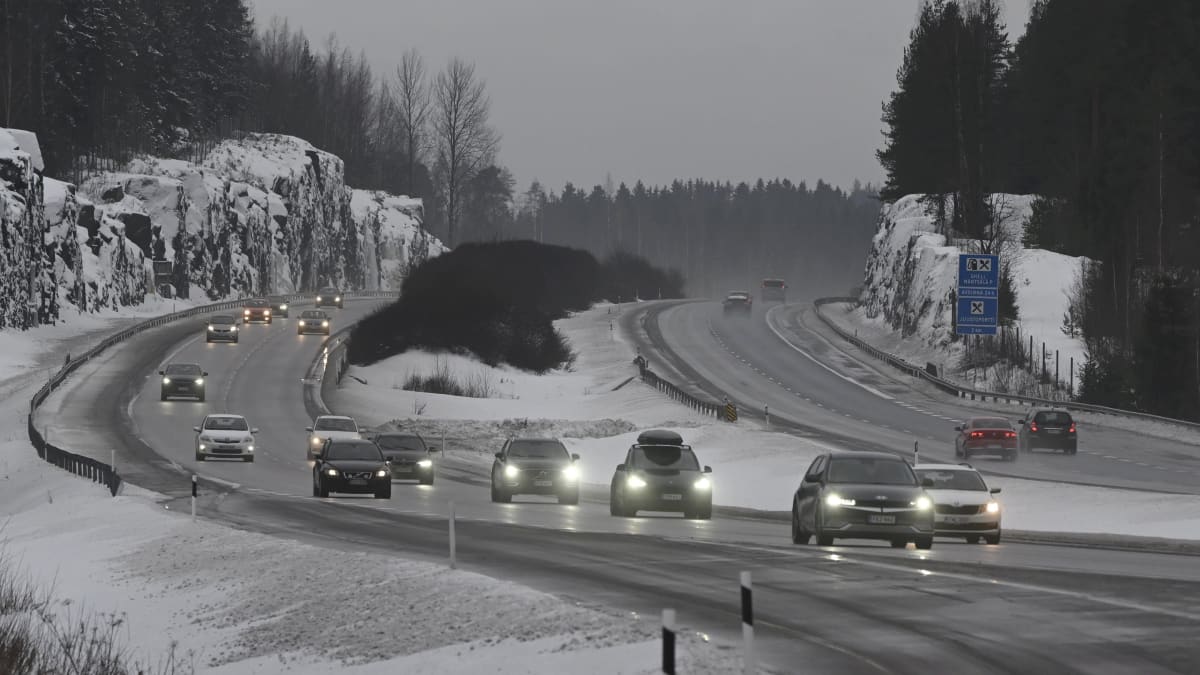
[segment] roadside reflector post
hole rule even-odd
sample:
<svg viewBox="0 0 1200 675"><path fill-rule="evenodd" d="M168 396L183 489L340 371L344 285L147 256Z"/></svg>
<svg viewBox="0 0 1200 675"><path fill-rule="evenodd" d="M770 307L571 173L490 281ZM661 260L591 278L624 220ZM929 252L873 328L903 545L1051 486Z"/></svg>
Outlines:
<svg viewBox="0 0 1200 675"><path fill-rule="evenodd" d="M769 406L764 406L764 414L766 423L769 425L770 423Z"/></svg>
<svg viewBox="0 0 1200 675"><path fill-rule="evenodd" d="M662 612L662 672L668 675L675 675L675 609L664 609Z"/></svg>
<svg viewBox="0 0 1200 675"><path fill-rule="evenodd" d="M449 557L450 555L449 565L451 569L456 569L456 535L455 530L456 512L455 501L449 501Z"/></svg>
<svg viewBox="0 0 1200 675"><path fill-rule="evenodd" d="M915 466L919 464L919 441L914 441L914 460L913 465Z"/></svg>
<svg viewBox="0 0 1200 675"><path fill-rule="evenodd" d="M744 674L753 675L756 671L753 646L754 640L752 594L751 575L750 571L742 571L740 575L741 595L742 627L744 646Z"/></svg>
<svg viewBox="0 0 1200 675"><path fill-rule="evenodd" d="M198 477L194 473L191 478L191 517L194 521L196 517L196 506L198 490Z"/></svg>
<svg viewBox="0 0 1200 675"><path fill-rule="evenodd" d="M111 457L110 466L113 472L117 471L116 470L115 457L115 449L111 449Z"/></svg>

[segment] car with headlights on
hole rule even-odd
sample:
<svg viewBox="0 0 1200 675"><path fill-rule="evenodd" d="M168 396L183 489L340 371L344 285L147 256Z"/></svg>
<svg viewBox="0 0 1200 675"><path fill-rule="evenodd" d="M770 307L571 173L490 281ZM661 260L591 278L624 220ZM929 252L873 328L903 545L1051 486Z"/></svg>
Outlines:
<svg viewBox="0 0 1200 675"><path fill-rule="evenodd" d="M256 323L272 324L272 314L270 302L264 298L256 298L247 300L243 304L243 324Z"/></svg>
<svg viewBox="0 0 1200 675"><path fill-rule="evenodd" d="M330 493L372 493L376 499L391 499L391 480L390 471L382 452L375 443L361 438L343 439L326 439L315 460L313 471L313 496L328 497Z"/></svg>
<svg viewBox="0 0 1200 675"><path fill-rule="evenodd" d="M578 505L580 476L577 454L569 453L560 440L552 438L509 438L495 457L491 471L491 498L492 502L509 503L515 494L556 495L560 504Z"/></svg>
<svg viewBox="0 0 1200 675"><path fill-rule="evenodd" d="M681 435L669 430L649 430L640 434L636 443L629 448L624 461L616 467L610 486L610 515L633 518L640 511L682 512L685 518L710 519L712 512L712 494L711 467L700 465L692 448L684 444Z"/></svg>
<svg viewBox="0 0 1200 675"><path fill-rule="evenodd" d="M342 440L363 440L356 422L352 417L335 415L323 415L315 418L313 424L305 429L309 434L307 449L307 459L311 461L315 459L325 441L329 439Z"/></svg>
<svg viewBox="0 0 1200 675"><path fill-rule="evenodd" d="M957 434L955 441L955 456L969 459L974 456L985 455L999 456L1006 461L1015 461L1018 455L1018 445L1017 434L1009 420L997 417L975 417L967 420L964 424L955 427Z"/></svg>
<svg viewBox="0 0 1200 675"><path fill-rule="evenodd" d="M1045 449L1058 450L1071 455L1076 454L1078 445L1076 422L1068 411L1049 408L1038 408L1032 410L1021 420L1018 439L1021 450L1025 452L1032 452L1036 449Z"/></svg>
<svg viewBox="0 0 1200 675"><path fill-rule="evenodd" d="M297 334L301 335L314 333L326 335L330 335L330 317L326 312L319 310L306 310L301 313L297 323Z"/></svg>
<svg viewBox="0 0 1200 675"><path fill-rule="evenodd" d="M375 442L389 463L392 480L416 480L423 485L430 485L434 484L435 470L434 454L436 450L427 445L421 434L405 431L371 431L362 433L363 438Z"/></svg>
<svg viewBox="0 0 1200 675"><path fill-rule="evenodd" d="M332 306L341 309L344 303L344 297L341 291L335 287L330 286L321 288L317 293L315 299L315 306L318 308L328 306Z"/></svg>
<svg viewBox="0 0 1200 675"><path fill-rule="evenodd" d="M752 315L752 299L749 293L744 291L729 292L722 304L723 317L738 315L747 317Z"/></svg>
<svg viewBox="0 0 1200 675"><path fill-rule="evenodd" d="M285 318L289 318L289 304L286 298L282 296L271 296L268 300L273 317Z"/></svg>
<svg viewBox="0 0 1200 675"><path fill-rule="evenodd" d="M968 464L919 464L913 469L922 481L932 481L933 485L924 489L934 503L935 518L934 523L936 537L962 537L969 543L978 543L981 538L988 544L994 545L999 543L1001 538L1001 506L993 496L1001 492L1000 488L989 488L982 475Z"/></svg>
<svg viewBox="0 0 1200 675"><path fill-rule="evenodd" d="M170 363L157 373L162 376L160 391L160 400L165 401L173 397L182 397L193 398L201 402L205 402L207 373L198 364L184 363Z"/></svg>
<svg viewBox="0 0 1200 675"><path fill-rule="evenodd" d="M251 427L244 416L232 414L211 414L206 416L199 426L193 427L196 433L195 458L197 462L216 457L229 458L239 458L246 462L254 462L255 441L254 436L259 430Z"/></svg>
<svg viewBox="0 0 1200 675"><path fill-rule="evenodd" d="M206 337L206 342L210 343L215 342L224 342L239 343L239 330L237 320L235 316L230 314L216 314L210 316L207 324Z"/></svg>
<svg viewBox="0 0 1200 675"><path fill-rule="evenodd" d="M889 541L894 548L903 548L912 541L918 549L931 549L935 530L933 501L923 488L934 483L919 479L911 466L899 456L881 452L842 451L822 454L811 463L794 495L791 518L792 539L795 544L806 544L815 536L818 545L829 546L837 539L868 539Z"/></svg>

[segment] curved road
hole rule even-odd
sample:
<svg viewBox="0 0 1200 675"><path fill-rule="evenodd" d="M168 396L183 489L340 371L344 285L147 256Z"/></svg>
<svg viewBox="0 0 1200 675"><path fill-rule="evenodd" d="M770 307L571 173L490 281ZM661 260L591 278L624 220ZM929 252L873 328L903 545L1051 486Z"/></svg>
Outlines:
<svg viewBox="0 0 1200 675"><path fill-rule="evenodd" d="M309 465L304 458L306 417L300 380L323 338L296 336L290 320L273 326L248 326L239 345L206 345L193 328L176 326L152 331L101 361L56 403L55 427L80 430L63 444L96 451L118 446L122 473L141 485L182 496L187 473L195 470L236 487L205 493L203 513L237 525L340 547L350 546L437 559L447 550L445 512L452 500L460 517L458 552L461 567L517 580L548 591L654 615L664 606L676 607L683 625L734 641L738 637L737 572L753 571L760 652L781 672L1070 672L1187 672L1200 658L1200 648L1192 639L1200 618L1188 598L1200 596L1200 568L1190 556L1009 544L994 547L940 544L928 553L875 546L791 547L785 524L765 518L717 516L708 522L649 517L616 520L608 515L605 490L589 490L577 508L538 501L500 505L489 502L485 468L452 455L444 459L435 486L396 485L391 501L352 497L311 498ZM256 462L194 461L192 426L208 411L242 412L259 428ZM158 401L157 363L168 360L200 362L210 373L208 402ZM363 315L374 303L354 302L337 315L338 327ZM817 428L832 422L820 417L808 419ZM838 432L855 433L855 424L841 424Z"/></svg>

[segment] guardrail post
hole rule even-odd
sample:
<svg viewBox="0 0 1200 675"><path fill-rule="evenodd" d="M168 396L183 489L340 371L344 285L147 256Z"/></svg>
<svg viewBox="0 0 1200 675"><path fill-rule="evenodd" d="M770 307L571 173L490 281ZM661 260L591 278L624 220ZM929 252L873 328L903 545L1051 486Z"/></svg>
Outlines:
<svg viewBox="0 0 1200 675"><path fill-rule="evenodd" d="M913 466L919 465L919 442L914 440L914 459Z"/></svg>
<svg viewBox="0 0 1200 675"><path fill-rule="evenodd" d="M198 477L194 473L191 478L191 517L193 521L196 519L196 506L198 490Z"/></svg>
<svg viewBox="0 0 1200 675"><path fill-rule="evenodd" d="M456 514L455 501L449 501L449 518L448 522L449 544L449 565L451 569L456 569L456 534L455 530Z"/></svg>
<svg viewBox="0 0 1200 675"><path fill-rule="evenodd" d="M770 423L769 406L764 406L764 415L766 423L769 425Z"/></svg>
<svg viewBox="0 0 1200 675"><path fill-rule="evenodd" d="M662 614L662 672L668 675L675 675L675 610L671 609L663 609Z"/></svg>
<svg viewBox="0 0 1200 675"><path fill-rule="evenodd" d="M754 635L751 574L748 570L740 572L742 626L744 649L744 657L743 666L745 675L752 675L756 672L754 650Z"/></svg>

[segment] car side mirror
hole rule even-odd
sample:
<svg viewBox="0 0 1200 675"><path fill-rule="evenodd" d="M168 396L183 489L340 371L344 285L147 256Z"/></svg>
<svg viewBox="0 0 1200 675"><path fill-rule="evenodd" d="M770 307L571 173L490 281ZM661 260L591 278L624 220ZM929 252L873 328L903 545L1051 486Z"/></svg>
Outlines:
<svg viewBox="0 0 1200 675"><path fill-rule="evenodd" d="M259 431L259 429L257 428L251 428L250 433L253 434L257 434Z"/></svg>
<svg viewBox="0 0 1200 675"><path fill-rule="evenodd" d="M158 374L163 375L165 374L165 372L164 370L160 370L159 369Z"/></svg>
<svg viewBox="0 0 1200 675"><path fill-rule="evenodd" d="M1024 420L1020 420L1019 423L1022 427L1023 426L1026 424L1026 421Z"/></svg>
<svg viewBox="0 0 1200 675"><path fill-rule="evenodd" d="M961 431L965 428L963 426L959 425L960 426L955 426L955 430L957 431Z"/></svg>
<svg viewBox="0 0 1200 675"><path fill-rule="evenodd" d="M712 469L711 466L705 465L703 468L703 472L706 473L712 473Z"/></svg>
<svg viewBox="0 0 1200 675"><path fill-rule="evenodd" d="M998 488L994 488L990 489L990 494L998 494L1001 492L1001 488L997 487Z"/></svg>
<svg viewBox="0 0 1200 675"><path fill-rule="evenodd" d="M921 482L921 487L926 488L931 488L935 486L935 481L931 478L924 478Z"/></svg>
<svg viewBox="0 0 1200 675"><path fill-rule="evenodd" d="M311 432L313 431L313 427L309 426L304 428L307 432Z"/></svg>
<svg viewBox="0 0 1200 675"><path fill-rule="evenodd" d="M385 458L385 464L389 465L389 467L392 463L392 460L388 458Z"/></svg>
<svg viewBox="0 0 1200 675"><path fill-rule="evenodd" d="M504 457L503 452L497 452L496 454L495 452L495 457L499 460L503 461Z"/></svg>
<svg viewBox="0 0 1200 675"><path fill-rule="evenodd" d="M626 465L622 463L617 465L616 470L618 472L622 472L626 471Z"/></svg>
<svg viewBox="0 0 1200 675"><path fill-rule="evenodd" d="M579 461L581 456L577 453L573 453L572 452L571 457L573 461Z"/></svg>
<svg viewBox="0 0 1200 675"><path fill-rule="evenodd" d="M198 426L194 426L193 429L195 432L199 433L200 431L200 427Z"/></svg>
<svg viewBox="0 0 1200 675"><path fill-rule="evenodd" d="M209 376L209 373L207 371L203 371L202 374L203 377L205 377Z"/></svg>

